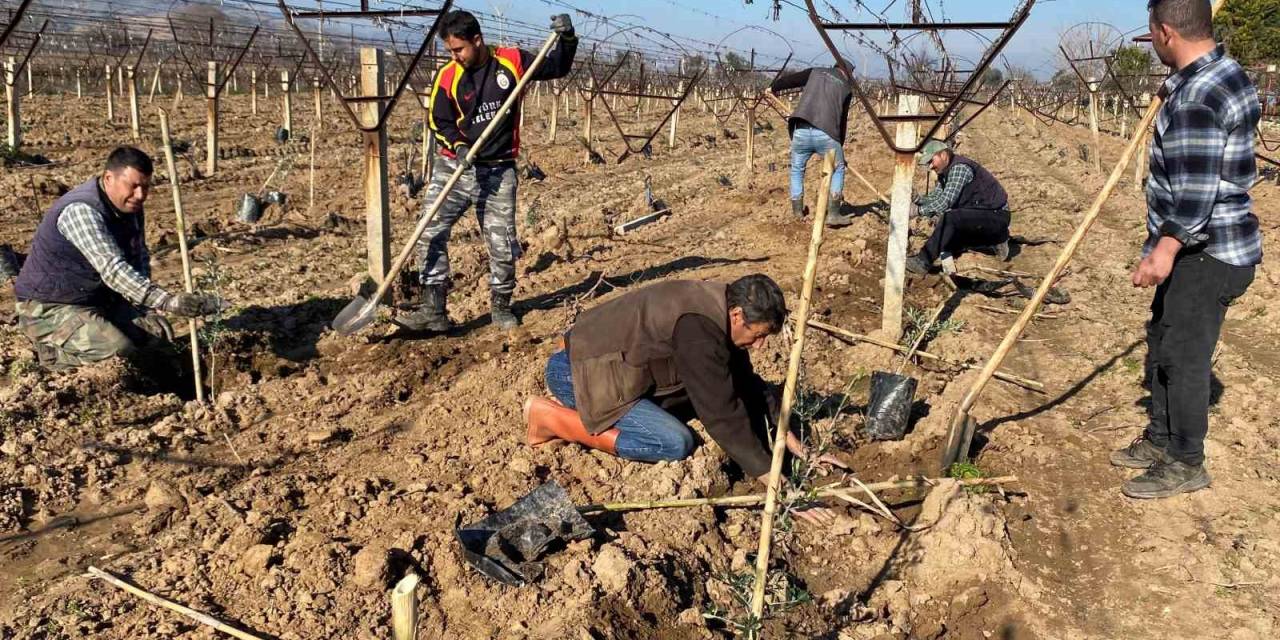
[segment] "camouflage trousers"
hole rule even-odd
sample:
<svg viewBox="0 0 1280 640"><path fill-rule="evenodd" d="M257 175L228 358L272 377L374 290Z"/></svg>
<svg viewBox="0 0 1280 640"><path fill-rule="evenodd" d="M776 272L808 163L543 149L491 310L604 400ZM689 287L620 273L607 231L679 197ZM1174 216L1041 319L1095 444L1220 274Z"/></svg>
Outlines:
<svg viewBox="0 0 1280 640"><path fill-rule="evenodd" d="M141 355L149 360L163 360L165 365L176 362L176 353L166 340L148 333L135 322L143 317L142 313L124 300L102 307L97 307L29 301L17 301L16 306L19 328L34 345L40 365L51 370L64 370L118 356L134 358Z"/></svg>
<svg viewBox="0 0 1280 640"><path fill-rule="evenodd" d="M495 165L476 165L464 172L448 196L433 222L426 228L417 246L422 263L421 280L424 285L447 285L450 274L448 244L453 227L471 205L475 205L476 215L488 247L491 291L502 294L511 294L516 286L515 264L521 253L515 224L517 176L514 162ZM432 205L459 164L456 160L437 155L433 165L431 181L425 197L425 208Z"/></svg>

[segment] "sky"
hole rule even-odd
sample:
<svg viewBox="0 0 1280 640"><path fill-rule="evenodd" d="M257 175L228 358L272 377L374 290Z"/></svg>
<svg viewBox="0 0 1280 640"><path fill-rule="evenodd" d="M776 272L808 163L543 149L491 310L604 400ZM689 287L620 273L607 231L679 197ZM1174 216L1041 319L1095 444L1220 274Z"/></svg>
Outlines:
<svg viewBox="0 0 1280 640"><path fill-rule="evenodd" d="M533 24L545 24L552 13L570 13L581 31L602 37L613 32L612 28L569 10L567 6L645 26L677 36L700 41L704 53L722 42L727 47L740 50L757 49L763 64L776 64L791 51L795 53L790 67L829 63L830 57L803 9L804 0L785 0L777 23L771 17L772 0L700 0L459 0L455 6ZM1079 23L1100 22L1130 36L1146 32L1146 0L1037 0L1028 19L1003 52L1009 63L1028 68L1040 78L1048 78L1062 63L1056 47L1062 32ZM927 0L934 17L954 21L999 21L1008 19L1018 4L1017 0ZM877 20L871 11L859 9L858 0L814 0L820 14L831 16L832 5L849 21L862 22ZM975 37L957 31L945 39L951 53L974 61L981 56L985 45ZM861 0L889 20L906 21L906 0ZM884 67L869 50L866 59L851 45L842 48L856 65L875 75L882 75ZM497 25L484 24L487 33ZM987 31L992 38L999 32Z"/></svg>

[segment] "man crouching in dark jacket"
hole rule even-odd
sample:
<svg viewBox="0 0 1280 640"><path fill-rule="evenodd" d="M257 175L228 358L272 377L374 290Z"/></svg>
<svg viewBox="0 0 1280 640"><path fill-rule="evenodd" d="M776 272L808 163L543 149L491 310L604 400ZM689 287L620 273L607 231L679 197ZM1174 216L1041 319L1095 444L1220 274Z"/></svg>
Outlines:
<svg viewBox="0 0 1280 640"><path fill-rule="evenodd" d="M690 408L712 437L748 474L764 481L770 468L770 453L758 434L766 429L765 416L778 416L778 399L753 370L747 350L763 345L768 337L781 331L787 312L782 292L773 279L754 273L726 285L717 282L681 280L658 283L618 297L584 313L564 337L564 348L552 354L546 368L546 384L559 402L535 397L525 403L528 443L534 447L561 438L626 459L641 461L679 460L690 456L697 442L686 423L670 412ZM794 456L807 457L808 451L794 434L788 433L787 447ZM824 510L810 510L808 519L831 516ZM833 457L825 456L819 461L839 464Z"/></svg>

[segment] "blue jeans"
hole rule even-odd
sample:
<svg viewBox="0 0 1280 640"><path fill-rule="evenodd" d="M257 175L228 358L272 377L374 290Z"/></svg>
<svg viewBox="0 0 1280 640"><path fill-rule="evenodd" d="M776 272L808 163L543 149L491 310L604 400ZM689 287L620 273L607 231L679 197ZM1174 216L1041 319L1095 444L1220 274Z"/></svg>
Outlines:
<svg viewBox="0 0 1280 640"><path fill-rule="evenodd" d="M648 399L641 399L614 425L620 432L615 444L617 455L625 459L649 462L684 459L691 454L696 444L693 434L687 425ZM549 358L545 371L546 382L553 395L567 408L576 408L570 365L567 353L561 349Z"/></svg>
<svg viewBox="0 0 1280 640"><path fill-rule="evenodd" d="M790 192L791 200L800 199L803 195L803 183L806 164L812 156L819 155L819 164L822 155L831 150L836 151L836 165L831 185L833 195L842 193L845 169L845 157L842 145L820 129L805 126L796 128L792 134L791 147Z"/></svg>

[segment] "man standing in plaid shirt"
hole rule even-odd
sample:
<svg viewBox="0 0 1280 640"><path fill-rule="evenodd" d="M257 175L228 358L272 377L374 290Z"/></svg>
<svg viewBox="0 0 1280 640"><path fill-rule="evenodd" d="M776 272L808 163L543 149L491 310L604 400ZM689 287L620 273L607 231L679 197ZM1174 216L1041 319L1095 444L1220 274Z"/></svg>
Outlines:
<svg viewBox="0 0 1280 640"><path fill-rule="evenodd" d="M1151 0L1148 5L1153 47L1163 63L1175 70L1159 90L1164 102L1157 116L1149 159L1150 177L1146 187L1148 236L1141 261L1132 276L1134 287L1156 287L1148 330L1148 351L1152 419L1142 435L1127 447L1111 454L1113 465L1147 470L1123 485L1123 494L1135 498L1162 498L1206 488L1211 480L1203 465L1210 395L1211 359L1228 306L1246 291L1262 258L1262 241L1248 191L1255 181L1254 134L1261 113L1256 91L1241 66L1213 42L1210 0Z"/></svg>

